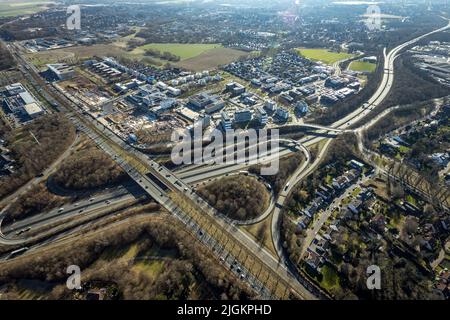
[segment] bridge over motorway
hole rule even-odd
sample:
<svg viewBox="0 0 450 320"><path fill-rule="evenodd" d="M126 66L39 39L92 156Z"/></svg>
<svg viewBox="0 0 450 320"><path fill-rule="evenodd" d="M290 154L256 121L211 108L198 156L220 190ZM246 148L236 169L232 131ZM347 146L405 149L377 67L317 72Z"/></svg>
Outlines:
<svg viewBox="0 0 450 320"><path fill-rule="evenodd" d="M285 128L293 127L298 128L302 128L309 129L322 130L330 132L338 133L339 134L352 131L353 130L344 129L341 127L330 127L316 124L308 123L294 123L292 124L287 124L282 127Z"/></svg>
<svg viewBox="0 0 450 320"><path fill-rule="evenodd" d="M169 170L135 149L99 122L92 116L86 113L81 102L73 100L55 87L49 85L30 67L31 63L21 54L14 52L14 56L19 60L19 64L28 66L27 71L33 81L33 85L44 91L59 104L60 110L64 112L80 131L85 132L97 145L114 159L143 190L165 209L186 226L186 230L207 247L219 258L223 265L259 294L262 299L288 299L294 297L298 299L317 299L316 288L311 282L292 273L274 254L270 253L245 232L237 227L231 220L221 214L195 193L193 189Z"/></svg>

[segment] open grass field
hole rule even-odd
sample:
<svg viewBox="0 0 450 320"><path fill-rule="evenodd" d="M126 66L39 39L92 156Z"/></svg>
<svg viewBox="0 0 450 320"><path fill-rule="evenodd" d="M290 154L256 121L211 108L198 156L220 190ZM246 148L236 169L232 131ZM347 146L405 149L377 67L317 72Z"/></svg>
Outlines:
<svg viewBox="0 0 450 320"><path fill-rule="evenodd" d="M353 71L363 72L367 72L371 73L374 72L377 66L373 63L360 61L354 61L349 65L349 69Z"/></svg>
<svg viewBox="0 0 450 320"><path fill-rule="evenodd" d="M183 60L175 64L176 66L187 69L195 71L201 71L207 69L213 69L219 66L223 65L228 64L239 59L239 58L247 56L249 54L246 52L228 48L217 48L206 51L195 57L189 59Z"/></svg>
<svg viewBox="0 0 450 320"><path fill-rule="evenodd" d="M346 53L342 52L341 53L335 52L333 52L327 49L307 49L299 48L301 49L297 49L298 53L302 56L308 59L315 61L320 61L326 64L332 65L333 64L339 61L348 59L353 57L353 55L351 54Z"/></svg>
<svg viewBox="0 0 450 320"><path fill-rule="evenodd" d="M101 57L107 55L112 56L116 56L145 61L148 58L144 56L145 48L150 48L151 45L140 47L130 52L125 50L125 45L124 41L119 41L111 44L100 44L89 46L80 46L32 53L28 54L28 58L38 67L43 67L47 64L60 62L73 63L96 56ZM180 56L183 60L173 65L186 69L196 71L208 70L213 69L221 65L230 63L244 56L248 55L248 53L241 51L222 47L219 45L188 44L190 45L170 44L166 44L163 46L159 45L158 50L167 51ZM161 62L161 66L168 61L151 58L153 60Z"/></svg>
<svg viewBox="0 0 450 320"><path fill-rule="evenodd" d="M162 52L168 52L175 55L180 57L182 61L183 60L193 58L201 54L213 49L222 48L221 44L190 44L168 43L154 43L141 46L131 51L131 54L138 56L144 55L146 49L154 49L158 50Z"/></svg>
<svg viewBox="0 0 450 320"><path fill-rule="evenodd" d="M52 1L38 0L18 0L14 1L10 0L0 0L0 17L16 16L28 14L32 14L46 9L55 2Z"/></svg>

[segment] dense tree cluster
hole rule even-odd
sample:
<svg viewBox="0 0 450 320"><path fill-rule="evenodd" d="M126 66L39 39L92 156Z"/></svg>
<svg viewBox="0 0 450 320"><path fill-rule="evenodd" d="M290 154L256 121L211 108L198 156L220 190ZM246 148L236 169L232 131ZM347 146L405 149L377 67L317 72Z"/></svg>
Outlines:
<svg viewBox="0 0 450 320"><path fill-rule="evenodd" d="M246 220L254 218L262 214L266 208L269 196L266 188L263 184L252 177L242 176L238 176L226 177L198 189L199 194L220 212L234 219L241 220Z"/></svg>
<svg viewBox="0 0 450 320"><path fill-rule="evenodd" d="M431 78L428 72L417 68L414 64L410 53L401 56L395 61L396 67L395 79L391 92L382 106L384 107L377 111L381 112L383 108L398 105L405 105L428 100L445 96L449 93L448 88Z"/></svg>
<svg viewBox="0 0 450 320"><path fill-rule="evenodd" d="M0 117L0 137L4 137L7 133L11 131L11 127L5 122L3 118Z"/></svg>
<svg viewBox="0 0 450 320"><path fill-rule="evenodd" d="M8 41L19 40L23 40L44 37L52 37L64 34L63 30L58 28L66 22L66 17L64 12L47 13L46 16L34 15L27 19L19 19L11 23L4 25L0 29L0 37Z"/></svg>
<svg viewBox="0 0 450 320"><path fill-rule="evenodd" d="M17 170L14 174L0 178L0 197L4 197L14 191L33 177L39 174L62 154L69 146L74 139L75 135L75 130L71 123L61 115L52 114L39 118L33 122L20 128L12 130L5 135L6 145L11 151L13 159L17 162Z"/></svg>
<svg viewBox="0 0 450 320"><path fill-rule="evenodd" d="M59 206L64 203L64 198L54 195L49 192L44 184L39 184L28 191L11 204L6 213L6 222L14 220L19 220L29 216L50 210Z"/></svg>
<svg viewBox="0 0 450 320"><path fill-rule="evenodd" d="M169 52L162 52L156 49L153 49L149 48L151 49L146 49L144 54L147 56L148 56L160 59L165 60L172 62L177 62L181 60L181 58L180 57Z"/></svg>
<svg viewBox="0 0 450 320"><path fill-rule="evenodd" d="M110 157L93 145L88 143L64 161L60 168L53 177L53 181L64 188L78 190L95 188L118 182L126 177L124 172Z"/></svg>
<svg viewBox="0 0 450 320"><path fill-rule="evenodd" d="M378 121L367 130L365 132L366 138L372 142L378 139L387 133L406 124L414 121L421 118L431 110L433 106L430 104L416 103L412 103L414 104L404 106L391 112L388 117L384 117Z"/></svg>
<svg viewBox="0 0 450 320"><path fill-rule="evenodd" d="M31 279L54 283L55 287L49 298L72 298L72 292L67 290L65 282L67 278L66 269L68 265L78 265L83 271L83 281L90 282L94 280L112 282L116 283L120 292L119 296L125 299L184 299L189 297L194 283L194 278L208 284L208 294L205 298L232 299L244 299L254 298L253 294L235 278L230 275L210 254L207 250L179 225L177 221L167 216L168 221L160 219L152 219L145 223L136 224L132 222L105 230L94 237L86 236L79 240L76 246L67 246L44 252L38 255L32 255L11 261L3 265L0 271L0 284L13 284L20 279ZM168 262L160 275L155 279L148 277L142 272L137 273L130 271L130 261L99 259L101 255L112 250L126 246L133 243L139 243L139 252L145 253L154 244L163 249L175 249L178 253L176 259Z"/></svg>
<svg viewBox="0 0 450 320"><path fill-rule="evenodd" d="M303 238L300 234L297 234L296 226L289 218L286 214L283 214L281 220L281 227L280 232L282 241L283 249L288 253L290 261L296 264L300 261L301 255L301 250Z"/></svg>
<svg viewBox="0 0 450 320"><path fill-rule="evenodd" d="M275 193L279 193L284 186L287 180L295 171L299 166L303 160L301 153L296 153L290 157L280 160L279 167L277 174L269 176L263 176L270 184L272 186ZM261 168L259 166L255 166L248 169L252 173L258 174L261 172Z"/></svg>
<svg viewBox="0 0 450 320"><path fill-rule="evenodd" d="M8 69L14 66L15 64L13 57L2 42L0 42L0 71Z"/></svg>

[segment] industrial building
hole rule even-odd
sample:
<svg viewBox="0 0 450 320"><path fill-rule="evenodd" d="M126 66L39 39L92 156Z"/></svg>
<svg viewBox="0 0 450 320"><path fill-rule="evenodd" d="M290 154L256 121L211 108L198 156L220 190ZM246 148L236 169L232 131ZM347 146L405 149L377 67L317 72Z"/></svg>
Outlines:
<svg viewBox="0 0 450 320"><path fill-rule="evenodd" d="M149 110L150 113L157 117L159 117L162 113L167 112L177 106L177 100L175 99L169 98L161 101L159 105L151 108Z"/></svg>
<svg viewBox="0 0 450 320"><path fill-rule="evenodd" d="M63 81L68 80L74 77L75 73L74 69L66 64L62 63L57 63L59 64L47 64L48 71L53 78Z"/></svg>
<svg viewBox="0 0 450 320"><path fill-rule="evenodd" d="M325 105L331 105L336 103L340 100L333 94L329 93L324 93L326 94L322 94L320 98L320 102Z"/></svg>
<svg viewBox="0 0 450 320"><path fill-rule="evenodd" d="M5 112L14 114L15 118L20 122L25 122L35 118L43 114L44 110L39 103L27 89L20 83L17 83L6 86L1 92L1 96L3 97L3 107Z"/></svg>
<svg viewBox="0 0 450 320"><path fill-rule="evenodd" d="M145 84L145 82L137 79L134 79L124 84L122 83L116 83L114 86L114 90L117 92L124 92L128 90L136 89Z"/></svg>
<svg viewBox="0 0 450 320"><path fill-rule="evenodd" d="M43 114L44 114L44 111L37 103L33 102L24 106L24 110L27 115L31 118L33 119L38 117Z"/></svg>

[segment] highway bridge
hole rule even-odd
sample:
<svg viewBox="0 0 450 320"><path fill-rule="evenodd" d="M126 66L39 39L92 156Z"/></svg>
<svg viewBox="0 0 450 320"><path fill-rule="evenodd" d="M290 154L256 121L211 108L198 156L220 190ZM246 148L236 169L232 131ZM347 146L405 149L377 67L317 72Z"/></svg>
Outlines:
<svg viewBox="0 0 450 320"><path fill-rule="evenodd" d="M289 127L302 128L307 129L322 130L322 131L338 133L339 134L347 132L351 132L352 130L341 128L329 126L330 127L311 123L296 123L292 124L287 124L283 126L284 128Z"/></svg>
<svg viewBox="0 0 450 320"><path fill-rule="evenodd" d="M77 127L83 131L119 164L141 188L164 208L178 218L195 237L204 244L227 266L238 265L240 272L235 275L247 282L263 298L287 299L292 295L305 299L313 299L323 297L311 283L294 272L288 260L284 258L279 245L279 224L280 210L275 209L273 224L274 240L282 262L257 243L231 221L212 208L196 194L188 184L168 170L134 149L88 115L82 113L83 108L67 98L64 94L45 84L36 72L35 67L19 54L13 51L14 55L32 76L35 85L44 90L46 94L59 103L62 111L66 112ZM429 35L448 29L450 25L429 33L400 45L385 55L383 79L376 93L368 102L368 106L363 106L329 127L306 124L311 128L326 132L330 131L343 132L365 117L384 100L392 87L394 75L394 62L400 51ZM330 139L314 163L307 162L296 171L277 200L277 209L281 208L296 184L313 171L324 155ZM306 147L317 143L327 138L313 136L301 139L297 144ZM283 152L294 152L287 147Z"/></svg>
<svg viewBox="0 0 450 320"><path fill-rule="evenodd" d="M303 299L316 299L315 295L311 294L312 284L302 279L297 278L270 253L246 233L234 225L232 221L225 217L210 206L206 202L193 192L190 186L176 176L166 168L161 166L130 146L92 117L84 112L84 106L75 104L78 102L68 100L66 96L52 87L47 85L30 66L29 71L37 85L59 103L60 109L66 113L80 131L84 131L95 143L115 160L142 189L164 208L181 221L194 236L211 249L214 254L224 263L235 266L233 270L241 270L237 276L250 285L264 299L287 299L292 296ZM22 65L29 65L28 61L18 53L14 54Z"/></svg>

